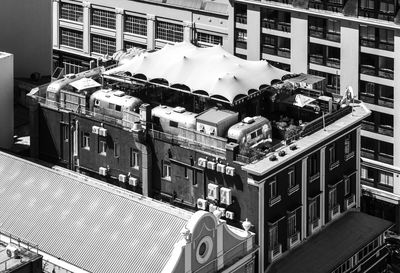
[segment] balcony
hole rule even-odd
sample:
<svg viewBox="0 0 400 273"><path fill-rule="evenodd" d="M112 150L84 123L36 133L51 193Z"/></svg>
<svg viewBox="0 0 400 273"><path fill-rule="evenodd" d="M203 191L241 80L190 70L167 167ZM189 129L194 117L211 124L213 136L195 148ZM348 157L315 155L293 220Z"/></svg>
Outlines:
<svg viewBox="0 0 400 273"><path fill-rule="evenodd" d="M277 50L276 46L272 45L264 44L262 46L262 53L263 53L271 55L277 55Z"/></svg>
<svg viewBox="0 0 400 273"><path fill-rule="evenodd" d="M319 230L319 229L321 225L321 223L320 218L316 218L312 220L309 223L309 228L310 234L312 234Z"/></svg>
<svg viewBox="0 0 400 273"><path fill-rule="evenodd" d="M363 74L380 77L383 78L393 80L393 78L394 74L392 69L388 68L381 68L377 69L375 66L367 64L361 64L360 71L361 74Z"/></svg>
<svg viewBox="0 0 400 273"><path fill-rule="evenodd" d="M336 58L327 58L326 62L326 66L334 68L338 68L339 70L340 66L340 59Z"/></svg>
<svg viewBox="0 0 400 273"><path fill-rule="evenodd" d="M282 245L280 244L278 244L274 246L268 251L269 262L272 262L279 257L282 253Z"/></svg>
<svg viewBox="0 0 400 273"><path fill-rule="evenodd" d="M384 68L380 68L378 72L378 76L386 79L390 79L393 80L394 73L392 69Z"/></svg>
<svg viewBox="0 0 400 273"><path fill-rule="evenodd" d="M393 155L389 155L381 153L379 154L378 155L378 161L388 164L393 165Z"/></svg>
<svg viewBox="0 0 400 273"><path fill-rule="evenodd" d="M236 47L239 48L243 49L247 49L247 41L245 40L241 40L237 39L235 45L236 43Z"/></svg>
<svg viewBox="0 0 400 273"><path fill-rule="evenodd" d="M235 22L238 23L243 24L247 24L247 15L245 14L236 14L235 17Z"/></svg>
<svg viewBox="0 0 400 273"><path fill-rule="evenodd" d="M366 47L378 49L389 51L394 51L394 44L390 43L388 43L372 40L364 39L360 39L360 45Z"/></svg>
<svg viewBox="0 0 400 273"><path fill-rule="evenodd" d="M378 133L381 134L388 136L394 137L393 136L393 126L387 125L380 125L378 128Z"/></svg>
<svg viewBox="0 0 400 273"><path fill-rule="evenodd" d="M277 22L276 26L278 27L275 29L285 32L289 32L291 31L291 27L290 22Z"/></svg>
<svg viewBox="0 0 400 273"><path fill-rule="evenodd" d="M347 210L355 206L356 202L355 204L355 195L353 194L351 195L345 199L345 209Z"/></svg>
<svg viewBox="0 0 400 273"><path fill-rule="evenodd" d="M324 63L323 56L321 55L310 55L310 57L308 58L310 58L309 62L312 63L320 65L323 65Z"/></svg>
<svg viewBox="0 0 400 273"><path fill-rule="evenodd" d="M332 220L336 219L340 214L340 205L338 204L334 205L333 205L329 211L329 219Z"/></svg>
<svg viewBox="0 0 400 273"><path fill-rule="evenodd" d="M294 187L289 188L288 193L288 195L290 195L298 191L300 187L298 183L297 185L293 186Z"/></svg>
<svg viewBox="0 0 400 273"><path fill-rule="evenodd" d="M277 53L277 55L285 58L290 58L290 49L286 48L278 48Z"/></svg>
<svg viewBox="0 0 400 273"><path fill-rule="evenodd" d="M355 153L356 152L353 151L349 152L350 153L344 155L344 160L347 161L354 157Z"/></svg>
<svg viewBox="0 0 400 273"><path fill-rule="evenodd" d="M291 248L300 243L300 232L298 231L292 235L289 236L288 241L288 247Z"/></svg>

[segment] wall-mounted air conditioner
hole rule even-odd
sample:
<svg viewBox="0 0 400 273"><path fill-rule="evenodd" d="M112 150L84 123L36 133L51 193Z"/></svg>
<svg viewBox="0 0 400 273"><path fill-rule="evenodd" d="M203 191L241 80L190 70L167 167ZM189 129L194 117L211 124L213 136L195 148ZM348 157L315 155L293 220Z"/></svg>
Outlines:
<svg viewBox="0 0 400 273"><path fill-rule="evenodd" d="M139 182L138 178L133 177L129 177L129 185L136 186L134 187L138 186Z"/></svg>
<svg viewBox="0 0 400 273"><path fill-rule="evenodd" d="M225 212L225 216L228 220L229 219L233 220L234 218L234 212L228 211Z"/></svg>
<svg viewBox="0 0 400 273"><path fill-rule="evenodd" d="M231 205L232 201L232 191L231 189L222 187L220 190L220 203L223 204L227 205Z"/></svg>
<svg viewBox="0 0 400 273"><path fill-rule="evenodd" d="M104 137L107 135L107 129L100 127L99 130L98 134L101 136L105 136Z"/></svg>
<svg viewBox="0 0 400 273"><path fill-rule="evenodd" d="M215 184L208 184L208 191L207 198L210 199L214 200L218 199L219 195L219 186Z"/></svg>
<svg viewBox="0 0 400 273"><path fill-rule="evenodd" d="M198 161L198 166L205 168L206 168L207 160L204 158L199 158Z"/></svg>
<svg viewBox="0 0 400 273"><path fill-rule="evenodd" d="M103 167L99 167L99 175L106 176L107 174L107 168Z"/></svg>
<svg viewBox="0 0 400 273"><path fill-rule="evenodd" d="M99 133L99 127L97 126L92 126L92 133L97 134Z"/></svg>
<svg viewBox="0 0 400 273"><path fill-rule="evenodd" d="M218 163L217 166L217 172L224 173L225 173L225 170L226 166L222 164Z"/></svg>
<svg viewBox="0 0 400 273"><path fill-rule="evenodd" d="M227 166L226 169L226 174L232 176L236 175L235 174L235 168L233 167Z"/></svg>
<svg viewBox="0 0 400 273"><path fill-rule="evenodd" d="M213 170L217 169L216 168L216 164L218 163L212 161L208 161L207 164L207 168Z"/></svg>
<svg viewBox="0 0 400 273"><path fill-rule="evenodd" d="M119 181L125 183L126 181L127 176L123 174L119 174L118 179Z"/></svg>
<svg viewBox="0 0 400 273"><path fill-rule="evenodd" d="M205 210L207 209L207 200L199 198L197 201L197 205L198 209Z"/></svg>

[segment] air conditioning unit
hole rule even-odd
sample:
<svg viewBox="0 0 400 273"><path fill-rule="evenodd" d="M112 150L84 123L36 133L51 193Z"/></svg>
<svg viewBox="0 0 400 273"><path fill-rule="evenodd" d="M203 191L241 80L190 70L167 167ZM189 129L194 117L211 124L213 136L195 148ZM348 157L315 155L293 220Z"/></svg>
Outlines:
<svg viewBox="0 0 400 273"><path fill-rule="evenodd" d="M136 186L134 187L138 186L139 182L138 178L133 177L129 177L129 185Z"/></svg>
<svg viewBox="0 0 400 273"><path fill-rule="evenodd" d="M206 168L207 160L204 158L199 158L198 161L198 166L205 168Z"/></svg>
<svg viewBox="0 0 400 273"><path fill-rule="evenodd" d="M214 211L218 209L218 207L216 205L212 204L210 204L209 207L209 212L213 213Z"/></svg>
<svg viewBox="0 0 400 273"><path fill-rule="evenodd" d="M218 199L219 195L219 186L215 184L208 184L208 191L207 198L210 199L214 200Z"/></svg>
<svg viewBox="0 0 400 273"><path fill-rule="evenodd" d="M118 179L119 181L125 183L126 181L127 176L122 174L119 174Z"/></svg>
<svg viewBox="0 0 400 273"><path fill-rule="evenodd" d="M8 244L6 247L6 253L8 257L16 259L17 258L19 258L20 252L20 248L17 246L13 244Z"/></svg>
<svg viewBox="0 0 400 273"><path fill-rule="evenodd" d="M212 161L208 161L207 164L207 168L213 170L217 169L216 168L216 164L218 163Z"/></svg>
<svg viewBox="0 0 400 273"><path fill-rule="evenodd" d="M199 198L197 201L197 205L198 209L205 210L207 209L207 200Z"/></svg>
<svg viewBox="0 0 400 273"><path fill-rule="evenodd" d="M99 167L99 174L103 176L106 176L107 174L107 168L103 167Z"/></svg>
<svg viewBox="0 0 400 273"><path fill-rule="evenodd" d="M222 187L220 190L220 203L224 204L229 205L232 203L232 191L231 189Z"/></svg>
<svg viewBox="0 0 400 273"><path fill-rule="evenodd" d="M217 166L217 172L224 173L225 173L225 170L226 166L222 164L218 163Z"/></svg>
<svg viewBox="0 0 400 273"><path fill-rule="evenodd" d="M228 220L229 219L233 220L234 218L234 212L228 211L225 212L225 216Z"/></svg>
<svg viewBox="0 0 400 273"><path fill-rule="evenodd" d="M226 169L226 174L232 176L236 175L235 174L235 168L233 167L227 166Z"/></svg>
<svg viewBox="0 0 400 273"><path fill-rule="evenodd" d="M105 136L104 137L107 135L107 129L100 127L99 130L98 134L101 136Z"/></svg>
<svg viewBox="0 0 400 273"><path fill-rule="evenodd" d="M99 127L97 126L92 126L92 133L97 134L99 134Z"/></svg>

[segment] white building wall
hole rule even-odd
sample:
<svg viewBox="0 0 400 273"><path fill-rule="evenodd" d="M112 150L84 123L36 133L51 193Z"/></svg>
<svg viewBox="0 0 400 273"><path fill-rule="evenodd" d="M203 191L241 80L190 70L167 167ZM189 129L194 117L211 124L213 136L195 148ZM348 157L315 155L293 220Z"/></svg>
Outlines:
<svg viewBox="0 0 400 273"><path fill-rule="evenodd" d="M13 89L14 74L13 59L13 55L5 52L0 52L0 122L1 126L0 135L0 148L4 148L7 149L12 147L13 143L14 128Z"/></svg>
<svg viewBox="0 0 400 273"><path fill-rule="evenodd" d="M38 72L44 75L50 75L51 71L52 49L52 15L53 7L52 1L46 0L17 0L1 0L0 17L0 51L10 52L14 55L15 77L28 77L34 72Z"/></svg>

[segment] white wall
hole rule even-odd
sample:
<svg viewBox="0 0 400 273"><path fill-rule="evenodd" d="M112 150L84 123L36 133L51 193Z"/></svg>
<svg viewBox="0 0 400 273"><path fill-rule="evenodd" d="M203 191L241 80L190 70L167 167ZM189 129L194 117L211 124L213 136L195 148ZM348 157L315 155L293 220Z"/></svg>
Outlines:
<svg viewBox="0 0 400 273"><path fill-rule="evenodd" d="M52 6L52 1L48 0L1 0L0 17L0 51L4 51L12 53L14 57L15 77L29 77L32 72L38 72L44 75L50 75L51 71L52 44L52 30L51 26Z"/></svg>
<svg viewBox="0 0 400 273"><path fill-rule="evenodd" d="M8 53L0 52L0 122L1 126L0 133L0 148L10 148L13 144L14 123L13 98L13 55Z"/></svg>

